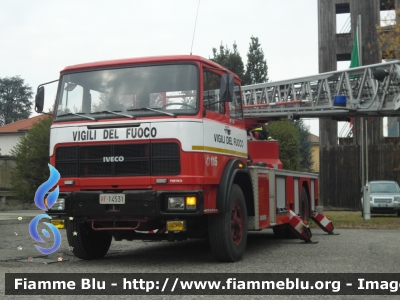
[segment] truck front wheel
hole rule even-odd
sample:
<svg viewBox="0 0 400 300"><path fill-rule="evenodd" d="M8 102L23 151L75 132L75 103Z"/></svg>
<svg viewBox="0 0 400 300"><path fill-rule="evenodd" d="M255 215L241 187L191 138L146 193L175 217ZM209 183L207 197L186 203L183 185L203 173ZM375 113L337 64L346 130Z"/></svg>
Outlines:
<svg viewBox="0 0 400 300"><path fill-rule="evenodd" d="M233 184L231 189L229 201L229 212L210 216L209 219L209 239L212 250L218 260L225 262L233 262L238 261L243 257L245 250L247 239L247 212L246 205L243 193L239 186L235 184Z"/></svg>
<svg viewBox="0 0 400 300"><path fill-rule="evenodd" d="M74 247L71 249L75 256L81 259L89 260L101 258L105 256L108 251L111 244L112 239L111 235L104 231L96 231L91 228L89 223L80 223L76 217L74 220L69 220L67 227L67 236L68 242L70 247Z"/></svg>

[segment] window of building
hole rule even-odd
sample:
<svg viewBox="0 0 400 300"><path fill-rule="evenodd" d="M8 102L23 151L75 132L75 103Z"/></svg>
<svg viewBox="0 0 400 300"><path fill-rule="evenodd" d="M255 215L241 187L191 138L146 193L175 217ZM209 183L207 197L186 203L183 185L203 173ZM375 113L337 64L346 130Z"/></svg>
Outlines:
<svg viewBox="0 0 400 300"><path fill-rule="evenodd" d="M350 7L349 3L340 3L335 5L336 7L336 33L339 34L343 34L350 33L351 31L351 20Z"/></svg>

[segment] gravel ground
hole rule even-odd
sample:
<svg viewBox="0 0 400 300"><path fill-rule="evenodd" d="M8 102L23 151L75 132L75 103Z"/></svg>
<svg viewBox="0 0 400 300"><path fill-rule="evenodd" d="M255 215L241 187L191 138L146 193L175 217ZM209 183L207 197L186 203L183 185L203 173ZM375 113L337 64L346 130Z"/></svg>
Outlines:
<svg viewBox="0 0 400 300"><path fill-rule="evenodd" d="M86 261L75 258L69 250L65 230L61 230L62 236L62 245L57 252L45 257L37 250L28 230L29 220L20 221L0 221L0 296L5 294L5 273L127 273L131 274L142 273L284 273L292 274L301 273L400 273L398 260L399 246L399 232L395 230L353 230L349 229L334 230L341 235L330 236L317 229L313 230L313 241L317 244L306 244L298 240L279 240L274 238L271 229L250 234L245 256L242 261L234 263L217 263L206 240L196 240L170 243L166 242L123 241L113 242L107 256L102 260ZM324 299L375 299L377 296L323 296ZM40 299L86 299L88 296L40 296ZM2 299L31 299L37 296L2 296ZM300 295L294 296L268 296L269 299L299 299ZM64 261L45 264L40 259L48 259L56 261L61 256ZM220 299L243 298L243 296L212 296ZM160 299L168 296L139 296L139 298ZM188 299L197 299L203 296L173 296ZM110 296L94 295L89 299L104 299ZM321 296L304 296L304 299L321 299ZM129 299L133 296L111 296L119 299ZM254 299L266 298L264 296L245 296ZM27 261L28 257L32 257L33 261ZM400 292L396 292L398 298Z"/></svg>

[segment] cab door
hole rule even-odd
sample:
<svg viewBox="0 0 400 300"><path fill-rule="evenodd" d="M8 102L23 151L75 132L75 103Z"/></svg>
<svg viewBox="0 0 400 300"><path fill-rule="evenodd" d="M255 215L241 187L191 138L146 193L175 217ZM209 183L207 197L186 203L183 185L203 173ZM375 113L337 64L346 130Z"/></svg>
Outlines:
<svg viewBox="0 0 400 300"><path fill-rule="evenodd" d="M235 95L240 97L231 103L225 102L220 102L220 95L221 75L211 70L203 69L203 102L204 116L203 121L205 172L205 183L214 184L218 184L225 165L232 157L238 157L247 158L247 145L246 134L244 128L243 115L242 111L239 85L235 85L236 90ZM237 110L237 101L240 101L240 114Z"/></svg>

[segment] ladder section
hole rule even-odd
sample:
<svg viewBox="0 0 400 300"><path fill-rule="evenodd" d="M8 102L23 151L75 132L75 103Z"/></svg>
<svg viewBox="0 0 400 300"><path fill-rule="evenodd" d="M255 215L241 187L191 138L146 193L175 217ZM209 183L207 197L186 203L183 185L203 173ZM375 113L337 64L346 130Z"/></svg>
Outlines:
<svg viewBox="0 0 400 300"><path fill-rule="evenodd" d="M290 120L302 117L329 118L344 120L354 116L400 116L400 60L384 63L359 67L341 71L337 71L289 80L250 85L242 87L244 103L244 113L246 118L255 118L259 117L276 118L288 117Z"/></svg>

